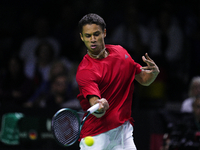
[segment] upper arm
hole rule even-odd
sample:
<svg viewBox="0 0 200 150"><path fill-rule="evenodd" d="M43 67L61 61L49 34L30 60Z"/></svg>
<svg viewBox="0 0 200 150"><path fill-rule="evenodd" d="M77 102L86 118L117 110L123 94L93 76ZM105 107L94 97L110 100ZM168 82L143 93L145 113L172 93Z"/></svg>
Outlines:
<svg viewBox="0 0 200 150"><path fill-rule="evenodd" d="M97 97L101 97L100 91L98 85L98 80L99 80L97 75L91 71L87 70L81 70L83 71L79 71L76 76L77 84L78 82L79 89L81 93L85 98L89 95L96 95Z"/></svg>

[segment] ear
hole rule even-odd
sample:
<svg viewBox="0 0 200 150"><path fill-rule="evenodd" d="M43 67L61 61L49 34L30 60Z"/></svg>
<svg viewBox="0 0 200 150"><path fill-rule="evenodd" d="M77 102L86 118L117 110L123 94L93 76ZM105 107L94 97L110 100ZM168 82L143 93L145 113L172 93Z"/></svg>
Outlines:
<svg viewBox="0 0 200 150"><path fill-rule="evenodd" d="M83 37L81 32L80 34L80 37L83 42Z"/></svg>
<svg viewBox="0 0 200 150"><path fill-rule="evenodd" d="M106 36L106 29L104 29L104 39Z"/></svg>

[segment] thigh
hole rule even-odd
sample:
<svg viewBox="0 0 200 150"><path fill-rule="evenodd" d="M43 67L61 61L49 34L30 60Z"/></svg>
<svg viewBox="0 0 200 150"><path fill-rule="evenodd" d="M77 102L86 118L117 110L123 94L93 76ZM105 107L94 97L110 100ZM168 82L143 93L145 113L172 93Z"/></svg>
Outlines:
<svg viewBox="0 0 200 150"><path fill-rule="evenodd" d="M133 129L132 125L128 122L126 122L123 126L122 130L121 131L121 137L117 137L120 139L118 139L118 143L116 143L116 145L111 149L114 150L136 150L136 147L134 142L133 133Z"/></svg>
<svg viewBox="0 0 200 150"><path fill-rule="evenodd" d="M79 146L80 146L80 150L106 150L110 142L110 138L109 137L106 133L103 133L96 136L93 136L94 142L95 143L91 146L87 146L85 143L83 137L81 140Z"/></svg>
<svg viewBox="0 0 200 150"><path fill-rule="evenodd" d="M129 138L125 139L123 147L123 150L137 150L132 136ZM117 150L117 149L116 148L116 150Z"/></svg>
<svg viewBox="0 0 200 150"><path fill-rule="evenodd" d="M83 150L136 150L136 147L133 138L133 129L132 125L128 122L127 122L121 126L118 127L107 132L100 134L96 136L93 136L94 140L94 144L92 146L88 146L84 143L84 139L81 139L80 144L80 149Z"/></svg>
<svg viewBox="0 0 200 150"><path fill-rule="evenodd" d="M134 141L133 133L134 129L132 125L128 122L125 128L124 127L124 131L123 131L125 136L124 140L123 144L124 142L123 146L124 144L124 150L136 150L136 147Z"/></svg>

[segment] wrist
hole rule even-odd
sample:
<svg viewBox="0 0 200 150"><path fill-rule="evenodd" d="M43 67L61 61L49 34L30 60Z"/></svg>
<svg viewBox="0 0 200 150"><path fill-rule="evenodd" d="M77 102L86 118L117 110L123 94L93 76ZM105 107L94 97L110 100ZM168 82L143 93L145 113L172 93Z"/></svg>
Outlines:
<svg viewBox="0 0 200 150"><path fill-rule="evenodd" d="M97 110L93 113L98 114L103 114L104 112L105 111L101 111Z"/></svg>

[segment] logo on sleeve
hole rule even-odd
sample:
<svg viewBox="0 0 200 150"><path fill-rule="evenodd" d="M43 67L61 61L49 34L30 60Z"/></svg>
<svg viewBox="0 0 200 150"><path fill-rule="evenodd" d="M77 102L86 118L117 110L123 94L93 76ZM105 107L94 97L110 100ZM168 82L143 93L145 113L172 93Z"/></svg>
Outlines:
<svg viewBox="0 0 200 150"><path fill-rule="evenodd" d="M125 54L125 58L126 60L129 56Z"/></svg>

